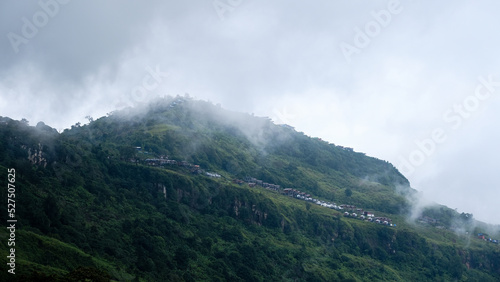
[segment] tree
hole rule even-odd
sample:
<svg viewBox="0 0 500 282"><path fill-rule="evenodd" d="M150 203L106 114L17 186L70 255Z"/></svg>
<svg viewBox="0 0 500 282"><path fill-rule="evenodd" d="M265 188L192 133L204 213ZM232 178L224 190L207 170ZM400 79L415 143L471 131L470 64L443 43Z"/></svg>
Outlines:
<svg viewBox="0 0 500 282"><path fill-rule="evenodd" d="M120 154L120 158L124 160L127 160L131 158L135 157L136 151L135 147L122 145L118 147L118 150Z"/></svg>
<svg viewBox="0 0 500 282"><path fill-rule="evenodd" d="M346 188L348 189L345 189L345 193L346 197L351 197L352 195L352 190L350 188Z"/></svg>
<svg viewBox="0 0 500 282"><path fill-rule="evenodd" d="M89 115L88 114L85 118L90 122L88 123L92 123L94 121L93 117L92 117Z"/></svg>

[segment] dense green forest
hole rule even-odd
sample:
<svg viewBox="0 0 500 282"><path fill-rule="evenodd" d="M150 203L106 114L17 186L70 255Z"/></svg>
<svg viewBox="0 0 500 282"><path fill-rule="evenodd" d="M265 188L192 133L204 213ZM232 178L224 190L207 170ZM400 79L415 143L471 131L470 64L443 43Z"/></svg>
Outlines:
<svg viewBox="0 0 500 282"><path fill-rule="evenodd" d="M420 221L411 222L407 219L412 212L412 199L416 193L402 174L390 163L303 134L288 126L274 124L270 119L225 110L210 103L182 97L167 97L150 104L114 112L83 125L77 124L61 133L42 122L30 127L29 122L0 118L0 179L5 183L0 196L6 202L9 169L15 169L16 232L15 275L9 273L7 263L2 264L0 280L5 281L173 281L500 281L500 249L498 244L478 239L477 233L491 232L487 235L497 239L499 234L474 221L472 214L460 214L444 206L434 206L424 210ZM343 211L312 204L308 201L283 195L283 188L295 188L323 202L352 205L391 219L396 227L345 216ZM0 232L0 254L7 262L9 230L3 227ZM270 190L262 185L248 185L248 178L280 186ZM1 222L8 222L8 214L5 208L0 215Z"/></svg>

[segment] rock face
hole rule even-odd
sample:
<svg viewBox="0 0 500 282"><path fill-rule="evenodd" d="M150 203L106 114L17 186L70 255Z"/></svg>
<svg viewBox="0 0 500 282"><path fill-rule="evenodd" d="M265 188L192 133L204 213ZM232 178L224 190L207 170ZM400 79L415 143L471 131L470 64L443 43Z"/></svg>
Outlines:
<svg viewBox="0 0 500 282"><path fill-rule="evenodd" d="M25 145L20 146L22 148L28 152L28 159L32 165L42 166L45 168L47 165L47 161L43 154L42 148L43 148L42 144L38 143L38 148L36 149L29 148Z"/></svg>

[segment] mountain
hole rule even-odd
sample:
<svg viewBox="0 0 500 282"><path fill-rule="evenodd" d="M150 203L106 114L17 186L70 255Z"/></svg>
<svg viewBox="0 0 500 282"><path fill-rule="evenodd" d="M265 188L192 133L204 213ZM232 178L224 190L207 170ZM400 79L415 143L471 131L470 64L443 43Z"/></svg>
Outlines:
<svg viewBox="0 0 500 282"><path fill-rule="evenodd" d="M33 127L26 122L0 117L0 178L11 185L1 191L1 198L15 200L15 211L1 213L1 221L16 220L14 228L0 230L0 253L6 260L0 275L2 280L35 281L78 281L87 278L96 281L214 281L277 281L288 280L311 281L453 281L465 280L498 281L500 277L500 249L494 238L500 237L490 226L475 221L472 214L458 213L444 206L434 206L415 213L414 200L418 195L403 175L391 164L344 147L306 136L287 125L276 125L270 119L226 110L217 105L184 97L166 97L149 104L117 111L83 125L77 124L60 133L42 122Z"/></svg>

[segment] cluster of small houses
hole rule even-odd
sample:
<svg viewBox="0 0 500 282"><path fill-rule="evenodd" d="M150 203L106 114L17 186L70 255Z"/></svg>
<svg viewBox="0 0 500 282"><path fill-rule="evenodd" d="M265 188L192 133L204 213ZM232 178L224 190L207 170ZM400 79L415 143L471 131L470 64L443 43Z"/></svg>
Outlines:
<svg viewBox="0 0 500 282"><path fill-rule="evenodd" d="M321 206L340 211L344 211L344 216L347 217L354 218L379 224L396 227L396 224L393 224L391 219L386 217L377 217L371 212L366 211L353 205L346 205L344 204L338 205L334 203L327 202L313 198L311 195L292 188L287 188L281 189L280 185L264 182L253 177L245 177L244 180L234 178L233 183L241 185L246 184L251 188L258 186L298 199L314 203ZM150 158L143 160L146 165L158 167L169 166L177 166L184 167L190 170L191 173L196 174L201 174L215 178L221 178L221 175L213 172L207 172L198 165L183 161L172 160L165 156L160 156L156 158ZM132 160L130 161L134 162L137 160ZM140 150L140 147L135 148Z"/></svg>
<svg viewBox="0 0 500 282"><path fill-rule="evenodd" d="M424 223L434 225L438 224L438 220L427 216L423 216L418 219L418 220L420 223ZM491 238L486 234L482 233L478 233L477 236L478 239L495 244L499 244L497 239L493 239ZM445 228L442 226L435 226L438 228Z"/></svg>
<svg viewBox="0 0 500 282"><path fill-rule="evenodd" d="M184 167L190 170L191 173L196 174L202 174L210 177L217 178L221 178L221 175L213 172L206 172L205 170L201 169L199 165L192 164L188 162L184 161L180 161L172 160L165 156L161 156L157 158L149 158L144 160L144 164L151 166L179 166Z"/></svg>
<svg viewBox="0 0 500 282"><path fill-rule="evenodd" d="M233 179L233 183L241 185L245 183L248 183L248 186L251 187L260 186L273 191L280 192L281 188L280 185L273 184L265 182L262 181L252 177L247 177L243 180L237 179Z"/></svg>
<svg viewBox="0 0 500 282"><path fill-rule="evenodd" d="M487 238L488 235L482 233L478 233L478 234L477 238L485 241L488 242L496 244L498 244L498 240L497 239Z"/></svg>
<svg viewBox="0 0 500 282"><path fill-rule="evenodd" d="M311 202L321 206L340 211L344 211L344 216L347 217L354 218L375 223L389 226L396 227L396 224L393 224L391 219L386 217L375 217L374 213L366 211L353 205L346 205L344 204L338 205L334 203L327 202L313 198L311 195L292 188L287 188L281 189L280 185L273 184L264 182L261 180L251 177L247 177L243 180L239 179L234 179L233 183L241 185L247 183L249 187L254 187L258 185L269 190L275 191L287 196L302 200Z"/></svg>

